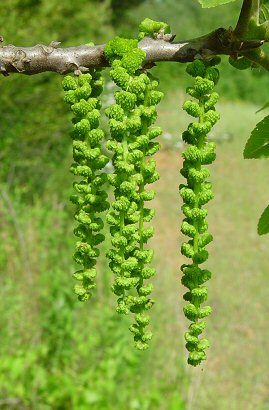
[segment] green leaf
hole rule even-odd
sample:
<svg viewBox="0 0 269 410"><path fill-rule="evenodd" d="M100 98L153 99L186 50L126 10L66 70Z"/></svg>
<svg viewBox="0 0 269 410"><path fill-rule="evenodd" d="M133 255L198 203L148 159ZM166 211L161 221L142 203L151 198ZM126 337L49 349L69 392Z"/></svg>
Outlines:
<svg viewBox="0 0 269 410"><path fill-rule="evenodd" d="M269 233L269 205L268 205L263 212L259 220L258 225L258 233L259 235L263 235Z"/></svg>
<svg viewBox="0 0 269 410"><path fill-rule="evenodd" d="M225 4L229 3L236 0L198 0L199 2L202 6L202 8L207 8L214 7Z"/></svg>
<svg viewBox="0 0 269 410"><path fill-rule="evenodd" d="M245 159L260 158L265 158L269 157L269 116L266 116L262 121L258 123L252 132L246 144L243 155Z"/></svg>

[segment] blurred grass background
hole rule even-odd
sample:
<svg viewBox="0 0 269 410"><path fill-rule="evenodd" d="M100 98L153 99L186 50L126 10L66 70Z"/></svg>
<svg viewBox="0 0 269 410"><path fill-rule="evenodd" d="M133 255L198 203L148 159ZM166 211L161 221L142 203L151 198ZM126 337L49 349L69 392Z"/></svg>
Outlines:
<svg viewBox="0 0 269 410"><path fill-rule="evenodd" d="M184 88L192 80L184 75L184 64L162 63L151 71L160 78L160 86L166 97L160 105L158 121L165 131L161 139L162 149L157 156L157 167L162 177L155 185L157 195L153 205L158 209L154 222L156 234L150 245L155 249L156 277L154 295L157 302L152 312L152 327L155 335L149 352L134 351L128 327L129 319L115 314L115 300L110 291L111 276L104 257L100 262L96 297L90 303L80 304L72 292L74 266L72 261L75 239L72 232L74 207L69 203L73 178L69 171L71 162L70 115L63 101L60 75L51 73L32 76L15 75L0 79L1 120L0 125L0 299L0 408L14 410L228 410L269 410L268 368L269 364L269 330L267 314L269 308L268 263L268 237L257 237L256 226L259 216L268 202L268 161L243 160L242 151L251 130L263 114L254 114L268 99L269 75L259 70L240 72L230 67L225 56L221 66L222 76L218 86L221 98L218 108L221 120L210 137L217 141L217 160L211 167L215 198L208 206L210 228L214 236L207 265L215 274L209 284L209 303L213 308L213 314L208 319L207 335L211 342L207 363L196 369L187 367L183 336L187 323L182 312L184 289L181 285L179 268L183 261L180 251L181 200L178 193L178 186L183 180L180 174L182 145L181 134L190 120L181 109L185 97ZM8 43L25 46L57 40L68 46L90 42L104 43L114 35L136 35L139 22L146 17L169 22L178 40L202 35L218 27L234 26L240 9L240 0L217 9L203 10L195 0L173 0L105 1L82 0L59 2L55 0L5 0L0 13L1 34ZM109 247L109 233L101 253ZM107 88L104 103L109 100L111 91Z"/></svg>

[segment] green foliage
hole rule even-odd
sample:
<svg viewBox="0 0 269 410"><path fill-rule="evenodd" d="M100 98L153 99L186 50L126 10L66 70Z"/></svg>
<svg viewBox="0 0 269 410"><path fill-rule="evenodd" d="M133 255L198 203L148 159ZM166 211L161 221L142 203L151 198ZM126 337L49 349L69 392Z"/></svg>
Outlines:
<svg viewBox="0 0 269 410"><path fill-rule="evenodd" d="M245 146L243 155L245 159L269 158L269 116L266 116L263 120L258 123L252 132L250 137L247 142ZM259 220L257 230L259 235L263 235L269 233L269 207L267 207L262 214ZM265 109L268 104L267 104L258 111Z"/></svg>
<svg viewBox="0 0 269 410"><path fill-rule="evenodd" d="M211 276L211 272L205 269L201 269L199 265L205 262L209 256L205 248L213 239L212 235L208 232L208 225L206 221L207 211L201 207L211 200L213 196L210 183L206 181L210 174L202 165L211 164L215 158L215 143L208 142L206 137L214 125L219 119L219 115L215 110L214 106L217 100L217 94L212 91L218 79L217 69L206 65L201 60L196 60L187 66L186 72L194 78L194 86L187 88L187 93L199 101L197 102L191 100L184 103L183 108L191 116L198 118L198 122L191 123L183 134L183 140L191 146L182 153L184 160L181 173L187 180L187 185L181 184L179 190L184 202L182 209L185 216L180 231L191 238L188 242L183 243L181 249L182 254L188 258L192 259L192 264L184 264L180 267L183 273L182 284L190 290L184 294L184 299L189 302L183 309L186 317L193 322L189 327L189 331L185 335L186 347L189 352L188 363L196 366L206 359L205 349L209 347L208 339L198 339L205 327L205 322L199 320L209 315L212 309L208 306L201 307L201 304L207 300L208 289L203 285Z"/></svg>
<svg viewBox="0 0 269 410"><path fill-rule="evenodd" d="M263 212L259 220L258 225L258 233L259 235L263 235L269 233L269 206L267 206L265 210Z"/></svg>
<svg viewBox="0 0 269 410"><path fill-rule="evenodd" d="M77 194L71 196L71 201L78 206L75 218L78 224L74 231L75 235L81 240L76 245L77 250L74 255L74 261L84 268L74 273L74 278L78 280L81 284L75 286L75 292L78 296L79 300L84 301L88 300L92 295L92 291L96 285L94 281L96 274L96 259L99 255L99 251L97 247L106 238L100 232L104 226L103 221L97 214L109 208L109 204L106 200L108 195L102 187L106 181L106 174L102 171L104 167L108 162L109 158L101 153L101 143L105 133L99 127L100 110L101 106L99 96L103 89L103 83L100 70L94 69L89 73L80 75L78 79L72 76L65 76L62 83L65 94L64 100L69 104L74 115L73 122L74 126L71 135L73 142L73 154L74 162L71 167L71 172L75 175L83 178L73 184Z"/></svg>
<svg viewBox="0 0 269 410"><path fill-rule="evenodd" d="M265 158L269 157L269 116L266 116L263 120L258 123L252 132L250 137L247 142L243 154L245 159L261 158Z"/></svg>
<svg viewBox="0 0 269 410"><path fill-rule="evenodd" d="M200 4L201 4L203 8L207 8L214 7L229 3L234 1L236 0L198 0Z"/></svg>
<svg viewBox="0 0 269 410"><path fill-rule="evenodd" d="M148 241L153 235L154 231L152 227L146 227L145 223L150 221L154 215L154 210L145 207L145 202L153 199L155 194L154 190L146 190L145 186L157 180L159 176L155 169L155 161L148 158L158 151L160 145L152 140L161 134L159 127L150 127L156 121L157 115L155 106L160 102L163 94L156 90L158 82L140 69L146 53L138 48L137 42L129 39L115 38L106 45L105 53L111 64L110 76L122 90L115 92L115 103L105 111L109 121L111 137L107 143L107 148L113 152L112 163L114 167L114 174L108 176L109 181L114 190L115 200L112 204L112 208L107 215L107 221L110 225L113 247L107 254L110 261L109 265L115 276L115 281L112 288L114 293L119 297L117 301L117 312L123 314L134 313L136 322L128 328L134 335L135 345L138 349L143 350L148 348L148 342L152 337L152 333L144 329L149 324L150 318L144 312L152 307L154 301L148 297L152 291L152 284L143 283L155 274L155 270L147 266L153 259L153 251L144 248ZM146 19L140 24L140 36L154 34L156 30L167 30L167 25Z"/></svg>

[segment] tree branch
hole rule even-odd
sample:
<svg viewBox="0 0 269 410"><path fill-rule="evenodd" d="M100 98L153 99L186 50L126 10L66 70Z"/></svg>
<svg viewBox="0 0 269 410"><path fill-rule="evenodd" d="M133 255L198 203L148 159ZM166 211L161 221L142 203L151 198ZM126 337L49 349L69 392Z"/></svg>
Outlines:
<svg viewBox="0 0 269 410"><path fill-rule="evenodd" d="M0 72L4 75L9 75L9 73L20 73L30 75L48 71L56 72L60 74L65 74L69 72L87 72L90 67L105 67L109 65L104 55L104 45L92 46L82 45L77 47L59 48L60 42L51 42L49 46L39 44L32 47L15 47L14 45L0 46ZM220 28L204 36L189 40L173 43L167 39L154 39L147 37L140 41L139 45L146 53L145 65L150 66L159 61L173 61L183 63L192 61L196 58L208 59L215 55L224 54L228 55L254 49L259 47L263 44L263 40L246 41L242 41L235 37L230 29Z"/></svg>

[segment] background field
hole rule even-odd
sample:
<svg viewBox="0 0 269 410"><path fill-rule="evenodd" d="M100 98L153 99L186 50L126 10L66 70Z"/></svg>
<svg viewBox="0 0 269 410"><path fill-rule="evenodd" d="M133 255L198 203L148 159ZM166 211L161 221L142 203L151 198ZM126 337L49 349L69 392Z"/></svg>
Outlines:
<svg viewBox="0 0 269 410"><path fill-rule="evenodd" d="M29 77L18 75L0 79L0 162L0 329L0 408L14 410L219 410L269 410L268 354L269 348L268 310L269 306L269 284L268 237L258 237L256 227L259 216L268 202L268 160L243 160L242 151L251 130L263 115L254 113L267 101L268 76L259 71L238 72L229 67L225 56L222 63L222 76L218 88L222 96L217 108L222 117L211 136L217 143L217 160L211 168L215 199L208 204L210 229L214 236L207 265L214 274L209 284L209 301L214 311L208 319L207 335L211 342L207 363L196 369L187 367L183 336L187 323L182 313L184 289L180 282L180 266L183 261L180 251L181 200L178 193L178 186L183 180L179 172L183 147L181 134L190 120L181 108L185 97L184 88L191 80L184 75L184 66L170 63L160 65L152 71L161 79L160 87L167 93L159 108L159 123L165 131L161 139L162 148L156 159L161 178L155 185L157 195L153 205L158 210L154 222L156 234L150 245L155 249L155 265L157 269L154 292L157 303L152 312L152 327L155 335L149 352L134 352L128 327L129 319L115 314L115 300L110 291L111 276L104 257L100 263L96 297L89 303L79 303L72 291L74 265L72 260L75 238L72 233L74 208L68 199L72 191L72 176L68 170L71 162L70 115L62 100L61 79L59 75L50 73ZM115 35L135 35L138 23L147 16L168 21L179 39L198 36L220 26L234 25L241 1L212 10L202 10L195 0L141 1L139 6L126 10L125 19L118 17L117 1L56 1L6 0L0 15L1 33L9 44L26 45L61 40L64 46L82 44L91 40L100 44ZM104 97L104 106L109 101L111 92L108 88ZM101 253L109 248L109 232ZM132 1L124 1L127 7Z"/></svg>

